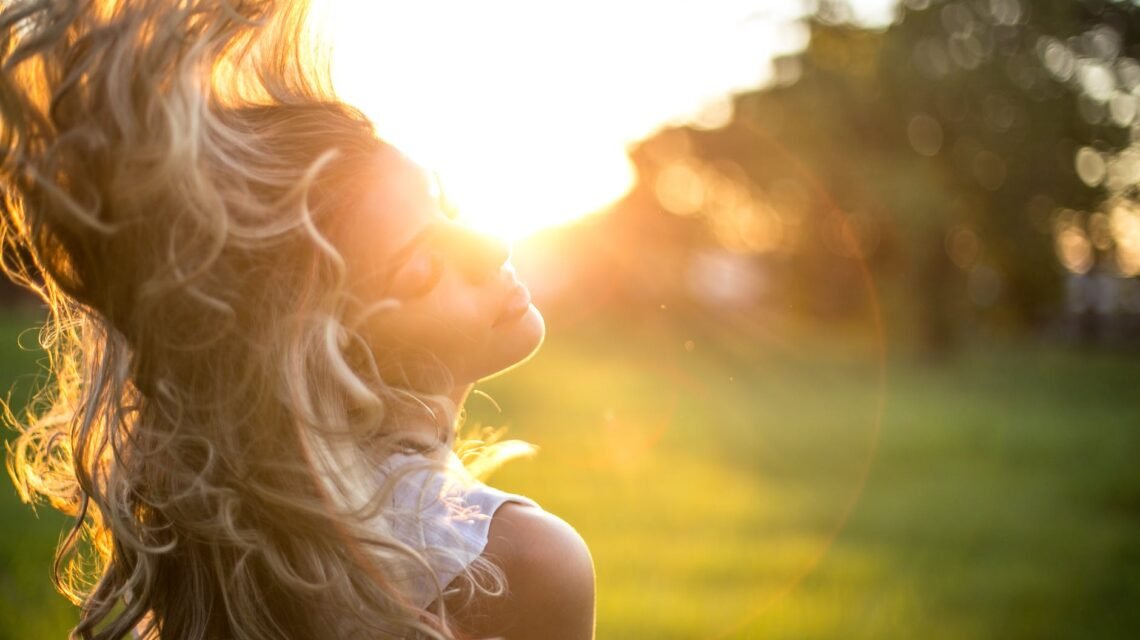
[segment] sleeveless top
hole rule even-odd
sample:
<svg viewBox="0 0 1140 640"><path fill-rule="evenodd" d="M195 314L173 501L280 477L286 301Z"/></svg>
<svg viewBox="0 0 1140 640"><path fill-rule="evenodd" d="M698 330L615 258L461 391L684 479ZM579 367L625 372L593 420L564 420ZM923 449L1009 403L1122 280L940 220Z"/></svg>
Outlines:
<svg viewBox="0 0 1140 640"><path fill-rule="evenodd" d="M450 452L444 469L420 455L392 454L383 466L383 473L398 476L391 495L391 510L386 520L396 538L423 555L435 576L414 573L409 577L415 604L425 607L437 598L438 594L482 554L487 544L492 516L504 503L511 502L539 507L533 500L493 488L471 477L455 454Z"/></svg>
<svg viewBox="0 0 1140 640"><path fill-rule="evenodd" d="M400 475L392 490L390 508L384 516L385 524L397 539L420 553L435 576L413 571L403 579L409 580L414 604L424 607L432 603L444 589L483 553L488 541L492 516L504 503L513 502L540 508L537 503L528 498L495 489L469 476L455 452L449 452L447 460L442 463L433 462L421 455L392 454L381 467L381 474ZM133 628L131 638L137 640L141 638L139 630Z"/></svg>

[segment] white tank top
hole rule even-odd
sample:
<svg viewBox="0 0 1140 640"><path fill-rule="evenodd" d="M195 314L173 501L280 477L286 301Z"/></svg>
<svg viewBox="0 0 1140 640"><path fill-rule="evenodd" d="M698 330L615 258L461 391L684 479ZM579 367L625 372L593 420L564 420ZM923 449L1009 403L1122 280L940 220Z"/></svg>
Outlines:
<svg viewBox="0 0 1140 640"><path fill-rule="evenodd" d="M412 576L412 591L417 605L426 606L436 599L439 593L481 555L487 545L492 516L504 503L513 502L538 507L536 503L528 498L494 489L468 475L457 456L451 452L445 464L451 473L429 468L410 470L397 481L392 494L391 528L396 538L421 553L435 573L436 585L428 575ZM384 466L389 474L396 473L410 465L428 462L421 455L393 454Z"/></svg>
<svg viewBox="0 0 1140 640"><path fill-rule="evenodd" d="M385 514L396 538L422 554L435 574L435 583L430 575L417 574L409 577L415 605L425 607L435 600L440 592L482 554L487 544L492 515L505 503L512 502L538 507L531 499L492 488L468 475L457 457L452 451L444 464L452 473L446 473L420 455L392 454L381 467L387 474L396 473L410 465L422 464L425 468L411 470L399 480L393 490L391 510ZM136 640L142 637L136 628L131 635Z"/></svg>

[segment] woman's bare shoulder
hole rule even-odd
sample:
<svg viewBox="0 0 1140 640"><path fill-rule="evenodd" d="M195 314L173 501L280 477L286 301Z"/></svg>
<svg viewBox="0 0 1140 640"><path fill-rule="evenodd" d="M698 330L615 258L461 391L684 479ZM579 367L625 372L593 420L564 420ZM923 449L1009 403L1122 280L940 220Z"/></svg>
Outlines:
<svg viewBox="0 0 1140 640"><path fill-rule="evenodd" d="M506 579L507 595L498 597L484 596L457 614L461 629L477 637L495 636L513 640L541 639L548 640L587 640L593 638L595 595L593 563L587 546L576 530L560 518L535 506L517 503L505 503L493 515L484 556L502 570Z"/></svg>

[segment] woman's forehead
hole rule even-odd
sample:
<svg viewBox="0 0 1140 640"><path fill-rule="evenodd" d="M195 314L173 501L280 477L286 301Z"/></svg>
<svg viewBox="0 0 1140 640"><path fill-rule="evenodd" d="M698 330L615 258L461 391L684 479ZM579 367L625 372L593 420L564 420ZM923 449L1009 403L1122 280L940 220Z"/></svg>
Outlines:
<svg viewBox="0 0 1140 640"><path fill-rule="evenodd" d="M395 148L388 147L378 153L374 165L375 182L389 188L384 190L399 195L425 196L434 201L438 193L438 186L435 174Z"/></svg>
<svg viewBox="0 0 1140 640"><path fill-rule="evenodd" d="M391 149L379 154L368 176L356 218L348 231L350 235L359 235L379 251L386 252L402 246L440 215L438 195L439 189L434 174L398 151Z"/></svg>

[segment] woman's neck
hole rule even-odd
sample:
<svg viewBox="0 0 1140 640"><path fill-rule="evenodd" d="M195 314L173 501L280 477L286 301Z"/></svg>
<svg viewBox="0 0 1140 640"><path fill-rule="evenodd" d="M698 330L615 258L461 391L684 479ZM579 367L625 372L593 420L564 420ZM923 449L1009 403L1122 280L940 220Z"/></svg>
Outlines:
<svg viewBox="0 0 1140 640"><path fill-rule="evenodd" d="M474 383L469 383L458 386L447 395L455 404L456 410L459 411L465 403L467 398L474 387Z"/></svg>

